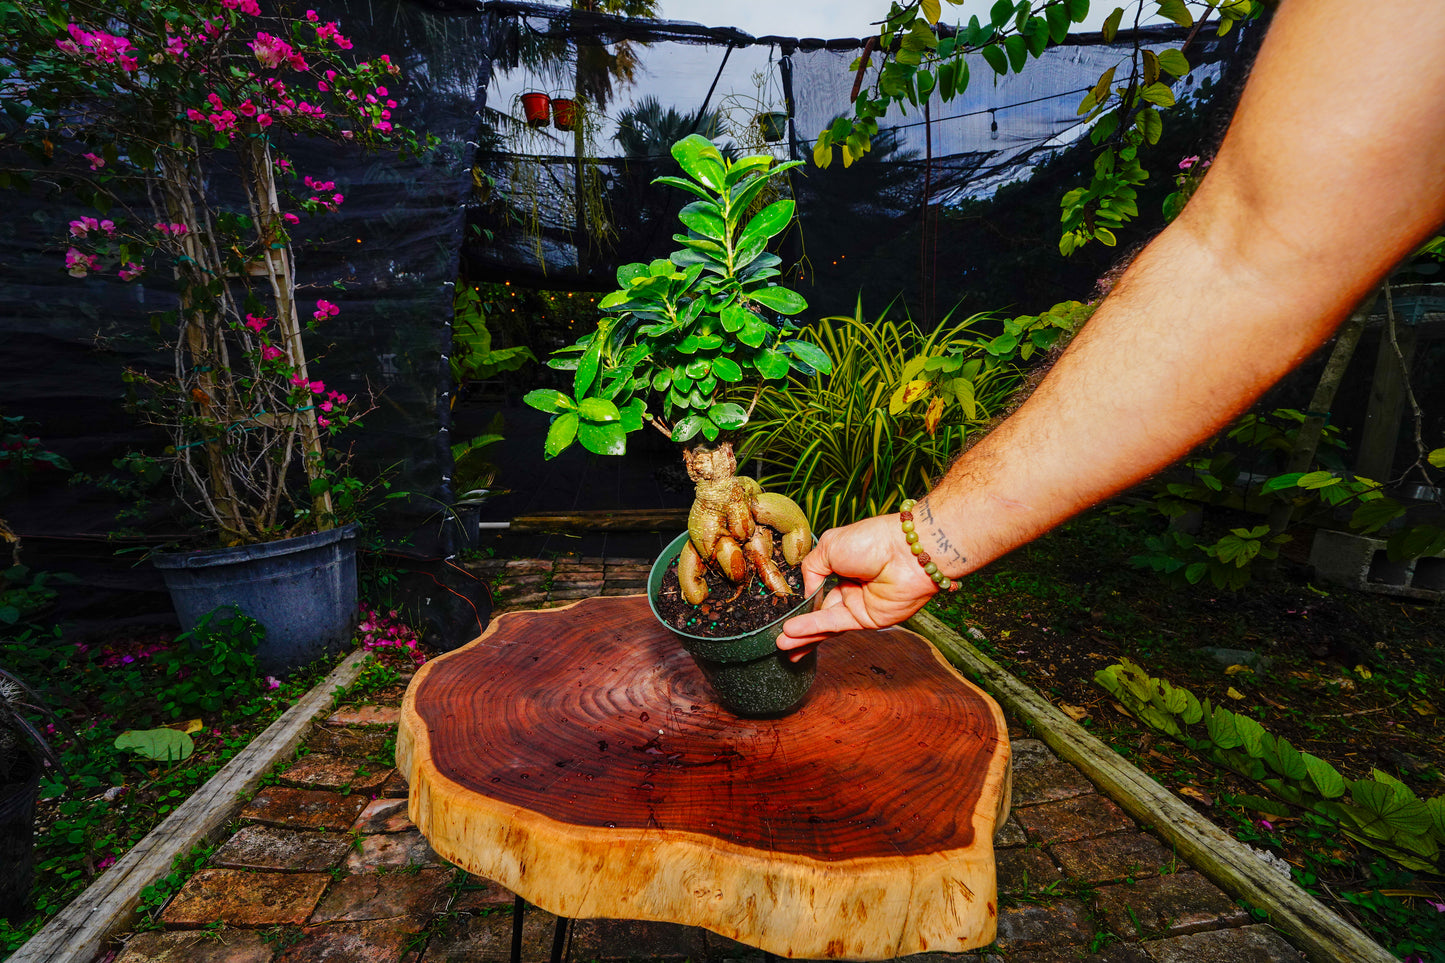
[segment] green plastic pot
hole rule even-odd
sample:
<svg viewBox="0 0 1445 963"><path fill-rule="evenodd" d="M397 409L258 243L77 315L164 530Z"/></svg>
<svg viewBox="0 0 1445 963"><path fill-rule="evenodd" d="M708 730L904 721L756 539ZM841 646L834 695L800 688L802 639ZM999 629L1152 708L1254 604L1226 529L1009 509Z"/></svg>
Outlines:
<svg viewBox="0 0 1445 963"><path fill-rule="evenodd" d="M747 633L722 637L704 637L678 630L663 619L654 601L660 594L664 576L670 564L680 553L689 535L685 531L668 545L653 564L648 581L648 601L658 622L675 635L696 663L722 706L737 715L747 717L775 717L791 713L803 703L815 677L817 660L816 649L797 662L792 661L775 646L785 620L813 606L828 586L824 585L773 622Z"/></svg>

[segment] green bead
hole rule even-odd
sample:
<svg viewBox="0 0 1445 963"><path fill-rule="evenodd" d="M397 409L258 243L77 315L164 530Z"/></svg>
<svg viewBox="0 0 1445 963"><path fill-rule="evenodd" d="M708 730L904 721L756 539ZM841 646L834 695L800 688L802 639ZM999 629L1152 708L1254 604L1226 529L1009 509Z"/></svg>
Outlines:
<svg viewBox="0 0 1445 963"><path fill-rule="evenodd" d="M931 577L935 577L939 571L936 563L930 562L923 567L923 570Z"/></svg>
<svg viewBox="0 0 1445 963"><path fill-rule="evenodd" d="M952 586L952 582L948 577L944 577L941 581L938 582L939 587L944 590L949 590Z"/></svg>
<svg viewBox="0 0 1445 963"><path fill-rule="evenodd" d="M915 535L915 541L910 544L910 551L915 555L922 554L924 550L921 545L917 544Z"/></svg>
<svg viewBox="0 0 1445 963"><path fill-rule="evenodd" d="M901 511L910 511L916 504L916 500L908 499L902 502L901 507Z"/></svg>
<svg viewBox="0 0 1445 963"><path fill-rule="evenodd" d="M920 539L916 532L905 532L905 538L910 545L916 545Z"/></svg>

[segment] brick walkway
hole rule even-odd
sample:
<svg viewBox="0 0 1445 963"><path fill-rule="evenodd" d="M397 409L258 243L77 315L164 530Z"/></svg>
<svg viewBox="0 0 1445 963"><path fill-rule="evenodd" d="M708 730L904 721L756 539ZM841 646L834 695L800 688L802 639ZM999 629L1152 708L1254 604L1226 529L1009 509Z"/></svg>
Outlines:
<svg viewBox="0 0 1445 963"><path fill-rule="evenodd" d="M379 695L376 706L347 707L312 729L303 755L243 808L239 826L162 912L163 929L133 935L112 963L496 963L509 959L512 895L497 885L449 866L433 852L406 816L406 785L388 764L401 689ZM1093 961L1097 963L1283 963L1303 960L1269 925L1252 924L1248 913L1140 828L1078 772L1010 722L1014 759L1013 813L996 838L1000 908L997 944L976 954L924 954L913 960L946 963ZM631 594L643 591L648 561L587 559L486 561L475 566L497 585L498 610L559 604L596 594ZM575 925L566 960L758 961L762 953L701 929L656 923L590 920ZM529 963L548 960L554 919L538 910L526 916L523 959Z"/></svg>

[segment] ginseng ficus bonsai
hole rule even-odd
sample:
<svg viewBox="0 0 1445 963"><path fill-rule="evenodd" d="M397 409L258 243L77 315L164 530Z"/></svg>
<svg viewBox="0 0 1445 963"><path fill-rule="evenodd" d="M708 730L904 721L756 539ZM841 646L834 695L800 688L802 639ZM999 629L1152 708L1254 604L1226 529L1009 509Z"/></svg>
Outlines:
<svg viewBox="0 0 1445 963"><path fill-rule="evenodd" d="M755 576L777 596L794 594L772 559L775 537L786 562L795 566L812 546L812 535L802 510L786 496L762 491L755 480L737 475L732 437L745 426L762 390L784 383L792 371L808 376L831 371L830 359L817 345L790 336L797 328L790 318L807 308L803 297L779 284L781 258L766 248L793 220L794 201L782 198L755 210L770 182L799 162L777 163L767 155L728 160L708 139L694 134L676 143L670 151L688 177L663 176L655 180L697 196L678 215L687 232L673 237L682 246L667 259L625 265L617 270L619 289L600 301L604 314L595 331L555 355L549 366L574 372L572 396L554 389L535 389L524 398L530 406L554 415L544 446L550 459L576 442L598 454L625 454L627 434L650 426L683 446L683 458L697 492L689 517L689 540L678 560L682 595L695 606L708 598L704 569L710 565L741 586Z"/></svg>

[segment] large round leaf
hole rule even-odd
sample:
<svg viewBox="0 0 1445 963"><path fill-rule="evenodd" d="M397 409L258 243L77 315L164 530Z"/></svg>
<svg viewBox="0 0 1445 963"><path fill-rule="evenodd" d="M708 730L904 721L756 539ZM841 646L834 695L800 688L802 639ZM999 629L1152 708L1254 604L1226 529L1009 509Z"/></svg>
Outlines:
<svg viewBox="0 0 1445 963"><path fill-rule="evenodd" d="M708 416L715 424L724 429L735 429L743 426L747 421L747 415L745 409L740 405L730 402L724 402L712 406L708 412Z"/></svg>
<svg viewBox="0 0 1445 963"><path fill-rule="evenodd" d="M147 730L127 730L115 739L114 744L117 749L132 752L146 759L164 762L173 762L187 759L194 751L194 742L189 734L175 729L160 728Z"/></svg>
<svg viewBox="0 0 1445 963"><path fill-rule="evenodd" d="M741 381L743 376L740 366L730 358L720 357L712 359L712 372L720 379L727 382L734 383Z"/></svg>
<svg viewBox="0 0 1445 963"><path fill-rule="evenodd" d="M710 141L698 134L692 134L673 145L671 153L685 172L699 182L716 191L722 190L725 183L725 172L722 156L717 147Z"/></svg>
<svg viewBox="0 0 1445 963"><path fill-rule="evenodd" d="M755 359L755 363L759 373L768 379L780 379L786 376L790 366L789 358L780 351L773 349L768 349L758 353Z"/></svg>
<svg viewBox="0 0 1445 963"><path fill-rule="evenodd" d="M792 353L794 357L808 366L815 371L823 373L832 373L832 361L824 350L810 342L799 340L786 341L786 348Z"/></svg>

